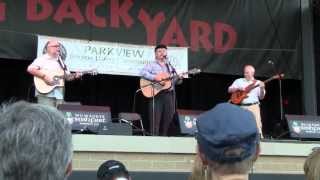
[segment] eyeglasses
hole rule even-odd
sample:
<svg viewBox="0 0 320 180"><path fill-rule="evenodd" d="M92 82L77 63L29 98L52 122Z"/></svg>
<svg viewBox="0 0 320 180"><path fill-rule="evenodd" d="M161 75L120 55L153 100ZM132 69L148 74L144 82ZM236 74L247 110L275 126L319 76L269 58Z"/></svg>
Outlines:
<svg viewBox="0 0 320 180"><path fill-rule="evenodd" d="M59 45L51 45L47 47L56 47L57 48L61 46Z"/></svg>

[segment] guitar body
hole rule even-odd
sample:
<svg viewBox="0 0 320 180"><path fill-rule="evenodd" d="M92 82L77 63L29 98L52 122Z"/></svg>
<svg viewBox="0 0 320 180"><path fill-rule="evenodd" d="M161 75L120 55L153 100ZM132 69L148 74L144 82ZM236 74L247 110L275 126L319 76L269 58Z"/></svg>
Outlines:
<svg viewBox="0 0 320 180"><path fill-rule="evenodd" d="M64 85L64 71L62 70L58 71L46 71L43 73L47 74L45 75L51 77L54 81L53 85L50 85L48 84L41 78L34 76L34 83L37 90L39 92L43 94L46 94L51 92L54 88L59 87L63 87Z"/></svg>
<svg viewBox="0 0 320 180"><path fill-rule="evenodd" d="M236 91L233 93L231 95L229 102L239 105L244 99L248 97L248 93L253 89L260 86L258 85L260 84L256 84L256 82L253 82L253 83L247 86L244 91L239 91L241 90ZM284 77L284 74L277 74L268 79L262 82L266 84L271 81L275 79L280 79Z"/></svg>
<svg viewBox="0 0 320 180"><path fill-rule="evenodd" d="M173 83L172 81L177 77L182 76L189 74L197 74L201 72L201 70L197 68L193 68L187 72L182 73L178 75L175 75L166 79L159 83L155 83L151 81L141 78L140 81L140 90L141 90L143 95L148 98L154 97L156 95L161 91L164 90L171 88L171 87Z"/></svg>
<svg viewBox="0 0 320 180"><path fill-rule="evenodd" d="M141 90L144 96L148 98L151 98L157 95L160 91L168 89L172 86L172 84L171 80L167 80L160 83L151 84L154 82L141 78L143 79L140 79L140 84Z"/></svg>
<svg viewBox="0 0 320 180"><path fill-rule="evenodd" d="M52 91L54 88L59 87L63 87L65 78L71 74L65 75L65 73L63 70L53 71L42 70L45 75L50 77L54 80L53 84L48 84L41 78L34 76L34 83L37 90L39 92L43 94L46 94ZM87 74L93 75L97 75L98 74L96 70L90 70L86 71L78 72L82 74L81 76Z"/></svg>
<svg viewBox="0 0 320 180"><path fill-rule="evenodd" d="M248 95L248 93L244 91L237 91L233 93L232 94L230 100L230 101L232 104L236 104L239 105L242 101L244 99L248 97L247 93Z"/></svg>

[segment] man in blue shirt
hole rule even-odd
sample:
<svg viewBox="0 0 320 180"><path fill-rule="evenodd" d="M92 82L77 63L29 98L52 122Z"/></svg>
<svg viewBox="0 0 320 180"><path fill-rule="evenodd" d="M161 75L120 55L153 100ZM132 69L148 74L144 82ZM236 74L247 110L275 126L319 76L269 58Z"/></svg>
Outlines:
<svg viewBox="0 0 320 180"><path fill-rule="evenodd" d="M142 69L140 73L141 77L148 80L153 82L157 82L165 86L166 82L171 82L171 86L161 91L154 96L154 99L150 97L149 106L150 133L153 135L167 136L169 128L174 116L176 110L175 103L175 99L174 84L170 78L176 73L174 67L168 62L167 55L167 49L166 45L159 44L155 48L155 59L152 63L148 64Z"/></svg>

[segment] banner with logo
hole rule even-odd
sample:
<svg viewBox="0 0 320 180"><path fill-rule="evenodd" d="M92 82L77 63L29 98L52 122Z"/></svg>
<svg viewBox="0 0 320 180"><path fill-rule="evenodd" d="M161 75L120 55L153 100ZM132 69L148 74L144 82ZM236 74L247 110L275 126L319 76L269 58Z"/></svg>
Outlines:
<svg viewBox="0 0 320 180"><path fill-rule="evenodd" d="M67 66L70 71L79 71L94 70L101 74L124 75L135 76L139 76L139 73L144 66L148 63L155 61L154 54L154 46L148 46L117 43L93 41L88 41L76 39L62 38L43 36L38 36L37 56L41 56L44 51L46 43L51 39L55 39L59 41L61 45L60 52L60 56ZM188 71L188 48L184 47L168 47L168 60L178 73L180 73Z"/></svg>

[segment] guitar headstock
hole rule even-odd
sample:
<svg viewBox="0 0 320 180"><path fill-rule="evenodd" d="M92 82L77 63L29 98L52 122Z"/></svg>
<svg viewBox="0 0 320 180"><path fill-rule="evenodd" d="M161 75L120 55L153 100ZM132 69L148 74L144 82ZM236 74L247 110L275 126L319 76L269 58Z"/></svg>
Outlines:
<svg viewBox="0 0 320 180"><path fill-rule="evenodd" d="M284 73L280 73L282 74L277 74L273 76L272 75L272 79L282 79L284 77Z"/></svg>
<svg viewBox="0 0 320 180"><path fill-rule="evenodd" d="M201 72L201 69L198 68L194 68L190 70L189 69L188 74L197 74Z"/></svg>
<svg viewBox="0 0 320 180"><path fill-rule="evenodd" d="M97 69L91 69L93 70L83 71L82 73L83 75L87 74L92 75L97 75L98 73Z"/></svg>
<svg viewBox="0 0 320 180"><path fill-rule="evenodd" d="M90 73L90 75L98 75L98 71L95 69L96 70L92 70Z"/></svg>

